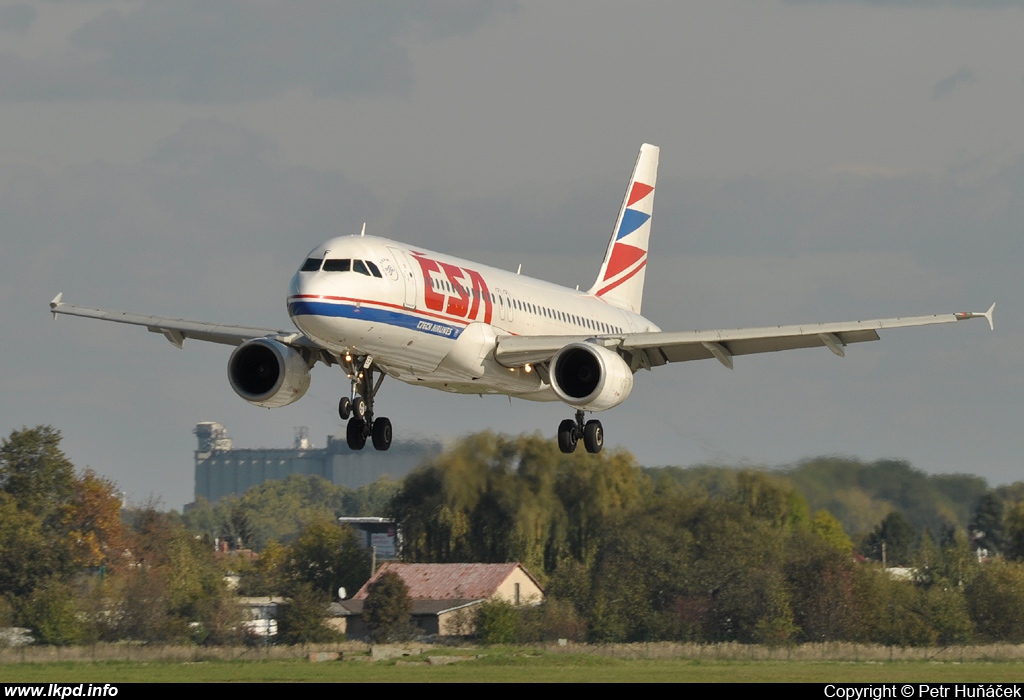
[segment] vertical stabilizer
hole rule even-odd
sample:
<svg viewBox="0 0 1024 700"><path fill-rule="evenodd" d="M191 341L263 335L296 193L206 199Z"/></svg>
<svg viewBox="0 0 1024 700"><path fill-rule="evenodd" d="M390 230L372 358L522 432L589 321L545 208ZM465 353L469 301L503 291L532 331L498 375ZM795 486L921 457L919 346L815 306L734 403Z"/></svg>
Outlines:
<svg viewBox="0 0 1024 700"><path fill-rule="evenodd" d="M638 313L641 309L644 282L659 155L659 147L643 143L619 213L597 280L588 293L598 296L616 306Z"/></svg>

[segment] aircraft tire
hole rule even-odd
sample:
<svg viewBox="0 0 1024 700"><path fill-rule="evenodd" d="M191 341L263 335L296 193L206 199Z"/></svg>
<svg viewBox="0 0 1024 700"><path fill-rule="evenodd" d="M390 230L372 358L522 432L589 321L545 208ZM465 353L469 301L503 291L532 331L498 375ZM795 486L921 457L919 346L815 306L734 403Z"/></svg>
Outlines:
<svg viewBox="0 0 1024 700"><path fill-rule="evenodd" d="M558 442L561 453L570 454L575 451L577 443L577 437L575 433L576 425L574 421L570 419L566 419L560 423L558 431Z"/></svg>
<svg viewBox="0 0 1024 700"><path fill-rule="evenodd" d="M357 397L353 403L353 410L356 417L360 419L364 419L367 413L368 407L366 400L361 397Z"/></svg>
<svg viewBox="0 0 1024 700"><path fill-rule="evenodd" d="M375 449L379 451L384 451L388 450L392 442L392 426L389 419L385 417L381 417L374 420L372 427L372 442Z"/></svg>
<svg viewBox="0 0 1024 700"><path fill-rule="evenodd" d="M599 420L591 420L586 423L584 431L584 444L587 451L592 454L596 454L602 451L604 441L603 428Z"/></svg>
<svg viewBox="0 0 1024 700"><path fill-rule="evenodd" d="M349 448L356 451L362 450L366 443L365 422L362 418L351 418L348 422L346 432L346 440Z"/></svg>
<svg viewBox="0 0 1024 700"><path fill-rule="evenodd" d="M340 399L338 409L339 415L342 421L346 421L350 418L352 411L352 402L350 398L345 396Z"/></svg>

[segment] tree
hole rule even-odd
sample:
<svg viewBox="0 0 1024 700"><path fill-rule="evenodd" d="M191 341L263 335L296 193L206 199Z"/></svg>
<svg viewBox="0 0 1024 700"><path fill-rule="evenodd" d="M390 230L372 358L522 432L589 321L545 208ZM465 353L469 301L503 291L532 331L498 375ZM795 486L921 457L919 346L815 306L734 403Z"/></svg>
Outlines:
<svg viewBox="0 0 1024 700"><path fill-rule="evenodd" d="M118 558L123 551L124 537L121 513L121 501L114 482L99 476L90 469L86 469L82 477L74 481L72 499L65 511L63 525L77 565L95 567Z"/></svg>
<svg viewBox="0 0 1024 700"><path fill-rule="evenodd" d="M917 546L918 534L906 519L897 511L893 511L883 519L868 537L865 543L865 554L878 561L883 561L883 552L887 566L901 566L909 564Z"/></svg>
<svg viewBox="0 0 1024 700"><path fill-rule="evenodd" d="M10 494L0 492L0 595L8 594L17 597L28 595L40 580L56 574L61 569L59 547L54 547L52 537L47 534L39 517L33 513L19 509L15 500Z"/></svg>
<svg viewBox="0 0 1024 700"><path fill-rule="evenodd" d="M990 492L983 495L979 500L969 525L968 532L976 547L986 549L992 556L1003 553L1006 546L1006 539L1004 523L1004 515L1005 505L1001 498L994 492Z"/></svg>
<svg viewBox="0 0 1024 700"><path fill-rule="evenodd" d="M340 637L339 633L327 626L326 622L328 609L327 605L329 600L322 591L317 590L308 582L301 582L293 586L288 604L281 606L278 618L280 641L291 644L319 643L337 641Z"/></svg>
<svg viewBox="0 0 1024 700"><path fill-rule="evenodd" d="M1015 643L1024 643L1024 563L995 561L982 566L977 574L966 587L965 593L970 616L980 637L985 640Z"/></svg>
<svg viewBox="0 0 1024 700"><path fill-rule="evenodd" d="M567 557L589 562L597 550L600 532L609 518L636 507L649 491L649 482L628 452L562 454L554 442L535 436L506 437L487 432L470 436L406 478L392 505L392 511L403 532L403 556L410 561L449 562L467 561L490 562L520 561L543 580Z"/></svg>
<svg viewBox="0 0 1024 700"><path fill-rule="evenodd" d="M376 642L394 641L408 637L412 631L411 620L412 601L409 597L408 587L400 575L391 571L385 571L369 586L363 608L363 619L371 639Z"/></svg>
<svg viewBox="0 0 1024 700"><path fill-rule="evenodd" d="M73 496L75 479L73 465L59 448L61 437L58 431L49 426L40 426L35 428L16 431L0 445L0 490L11 495L21 510L32 513L39 517L47 528L54 528L59 523L62 509Z"/></svg>
<svg viewBox="0 0 1024 700"><path fill-rule="evenodd" d="M349 526L342 527L332 519L318 518L304 529L289 549L287 572L290 582L308 584L330 601L336 596L339 588L343 587L350 591L358 590L370 577L370 554L360 541L355 531Z"/></svg>

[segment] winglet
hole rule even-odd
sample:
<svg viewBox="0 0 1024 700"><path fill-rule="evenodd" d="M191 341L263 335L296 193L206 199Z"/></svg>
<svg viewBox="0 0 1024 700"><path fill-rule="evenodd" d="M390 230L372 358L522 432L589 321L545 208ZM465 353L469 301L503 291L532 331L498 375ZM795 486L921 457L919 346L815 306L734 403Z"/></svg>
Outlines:
<svg viewBox="0 0 1024 700"><path fill-rule="evenodd" d="M993 319L994 309L997 303L993 303L987 311L983 314L990 326L990 330L994 331L994 323Z"/></svg>
<svg viewBox="0 0 1024 700"><path fill-rule="evenodd" d="M56 310L61 304L62 296L62 292L57 294L49 304L54 321L57 316Z"/></svg>

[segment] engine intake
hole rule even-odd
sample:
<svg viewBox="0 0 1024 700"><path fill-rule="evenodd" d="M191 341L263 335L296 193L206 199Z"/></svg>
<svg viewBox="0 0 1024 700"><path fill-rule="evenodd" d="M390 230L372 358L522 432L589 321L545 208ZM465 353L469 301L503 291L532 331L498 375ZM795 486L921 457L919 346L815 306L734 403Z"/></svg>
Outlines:
<svg viewBox="0 0 1024 700"><path fill-rule="evenodd" d="M234 350L228 362L228 376L232 389L242 398L254 405L270 408L281 407L295 402L305 394L310 384L309 367L301 354L289 346L267 338L260 338L247 341Z"/></svg>
<svg viewBox="0 0 1024 700"><path fill-rule="evenodd" d="M557 352L551 360L551 386L559 398L571 406L584 410L597 411L609 409L623 402L630 394L633 384L633 375L625 361L615 352L604 347L590 343L581 342L567 345Z"/></svg>

